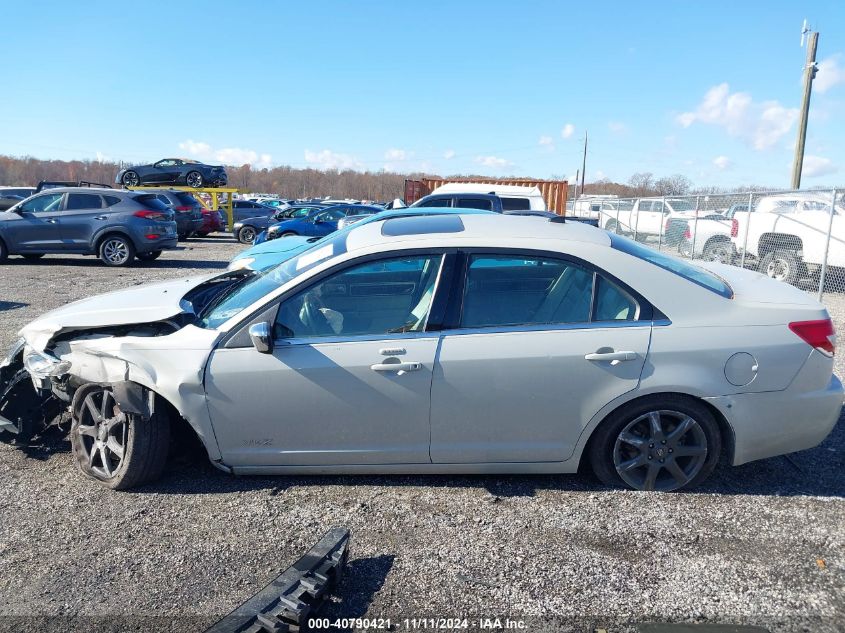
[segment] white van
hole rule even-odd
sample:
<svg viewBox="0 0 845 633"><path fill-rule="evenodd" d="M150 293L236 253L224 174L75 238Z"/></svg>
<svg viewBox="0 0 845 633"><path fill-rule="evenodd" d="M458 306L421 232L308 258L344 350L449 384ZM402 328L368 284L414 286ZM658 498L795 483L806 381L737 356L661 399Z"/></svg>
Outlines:
<svg viewBox="0 0 845 633"><path fill-rule="evenodd" d="M547 211L546 204L538 187L476 183L448 183L434 189L430 195L463 193L492 194L501 198L504 211L528 210Z"/></svg>

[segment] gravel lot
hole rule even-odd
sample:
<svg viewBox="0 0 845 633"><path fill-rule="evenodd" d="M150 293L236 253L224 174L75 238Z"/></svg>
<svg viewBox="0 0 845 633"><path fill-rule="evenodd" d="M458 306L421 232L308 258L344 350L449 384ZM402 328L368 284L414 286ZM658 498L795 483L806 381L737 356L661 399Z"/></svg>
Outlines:
<svg viewBox="0 0 845 633"><path fill-rule="evenodd" d="M404 617L466 617L477 623L479 618L501 616L524 620L528 628L633 630L635 621L676 621L760 624L774 631L842 631L845 627L845 428L842 419L830 438L817 449L734 468L720 467L703 489L681 494L638 493L605 489L591 476L473 477L314 477L235 478L217 471L200 458L182 458L171 464L162 482L128 493L114 493L83 479L76 471L66 442L54 434L27 448L0 444L0 616L0 629L21 630L25 623L10 616L38 616L45 628L87 630L99 628L201 630L261 588L335 524L353 530L349 573L325 613L335 617L389 617L402 630ZM241 246L223 237L189 241L187 250L163 255L160 261L120 270L107 269L92 258L47 257L35 263L12 258L0 268L0 350L5 350L19 327L46 310L92 294L154 280L219 270ZM840 330L845 332L845 302L840 294L827 296Z"/></svg>

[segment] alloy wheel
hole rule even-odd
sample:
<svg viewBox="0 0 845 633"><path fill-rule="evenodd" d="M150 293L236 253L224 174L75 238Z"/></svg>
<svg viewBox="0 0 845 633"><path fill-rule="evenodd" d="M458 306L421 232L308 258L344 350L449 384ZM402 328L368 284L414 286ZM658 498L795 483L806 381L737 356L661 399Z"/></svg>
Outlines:
<svg viewBox="0 0 845 633"><path fill-rule="evenodd" d="M790 266L788 262L781 258L775 256L768 264L766 268L766 275L779 281L784 281L789 277L790 271Z"/></svg>
<svg viewBox="0 0 845 633"><path fill-rule="evenodd" d="M123 182L124 186L129 187L133 187L138 186L140 181L139 177L137 173L133 171L129 171L124 174L123 178Z"/></svg>
<svg viewBox="0 0 845 633"><path fill-rule="evenodd" d="M638 416L624 427L617 437L613 452L614 466L619 476L630 486L639 490L671 491L685 486L698 475L705 463L708 453L707 437L701 425L687 414L671 410L656 410Z"/></svg>
<svg viewBox="0 0 845 633"><path fill-rule="evenodd" d="M129 258L129 248L124 240L116 238L111 238L106 241L102 247L103 256L111 263L117 265L124 264Z"/></svg>
<svg viewBox="0 0 845 633"><path fill-rule="evenodd" d="M82 449L88 466L94 474L103 479L110 479L119 471L126 452L128 433L127 415L120 410L111 391L103 390L89 393L83 401L76 431L80 437Z"/></svg>
<svg viewBox="0 0 845 633"><path fill-rule="evenodd" d="M195 188L201 187L203 183L201 174L197 172L190 172L187 176L186 181L189 186Z"/></svg>
<svg viewBox="0 0 845 633"><path fill-rule="evenodd" d="M240 232L240 240L241 242L250 244L253 243L256 237L256 231L251 227L243 227Z"/></svg>

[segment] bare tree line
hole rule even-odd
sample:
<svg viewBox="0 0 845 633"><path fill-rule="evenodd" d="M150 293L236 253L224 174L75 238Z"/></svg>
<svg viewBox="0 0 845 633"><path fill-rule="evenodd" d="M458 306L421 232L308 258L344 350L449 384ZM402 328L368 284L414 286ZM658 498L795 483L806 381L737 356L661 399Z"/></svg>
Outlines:
<svg viewBox="0 0 845 633"><path fill-rule="evenodd" d="M404 174L384 171L364 172L349 170L321 170L310 168L301 169L283 165L270 169L254 169L249 165L228 166L229 186L250 192L275 193L288 198L335 197L374 200L390 200L404 195L404 179L419 178L433 174ZM45 160L28 157L0 156L0 185L34 185L43 180L77 181L83 180L111 185L121 166L119 162L104 162L89 160ZM729 189L714 186L697 187L683 174L657 177L652 172L636 172L624 183L618 183L605 179L586 184L584 194L613 194L622 197L728 193L734 191L749 191L769 190L773 188L751 185ZM472 174L448 176L455 178L485 178ZM569 188L574 196L575 187Z"/></svg>

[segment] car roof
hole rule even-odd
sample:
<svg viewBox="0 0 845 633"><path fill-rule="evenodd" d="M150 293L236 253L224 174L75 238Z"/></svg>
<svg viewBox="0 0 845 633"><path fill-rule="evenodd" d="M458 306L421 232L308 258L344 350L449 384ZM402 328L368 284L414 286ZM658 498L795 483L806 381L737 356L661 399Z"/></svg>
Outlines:
<svg viewBox="0 0 845 633"><path fill-rule="evenodd" d="M450 230L444 233L440 228L443 224L443 214L391 218L360 224L352 224L346 239L347 249L351 251L382 244L387 249L394 243L407 241L412 238L416 242L474 241L483 242L487 245L502 247L512 246L514 238L545 240L550 239L589 243L601 246L610 246L610 239L606 231L578 222L556 221L542 217L506 215L490 213L475 214L460 213L450 216L459 218L463 228L458 231ZM410 220L414 222L414 234L385 234L383 230L385 224Z"/></svg>
<svg viewBox="0 0 845 633"><path fill-rule="evenodd" d="M55 187L43 189L39 194L47 193L51 194L62 193L86 193L104 195L129 195L133 194L140 195L146 192L141 191L132 191L99 187Z"/></svg>

